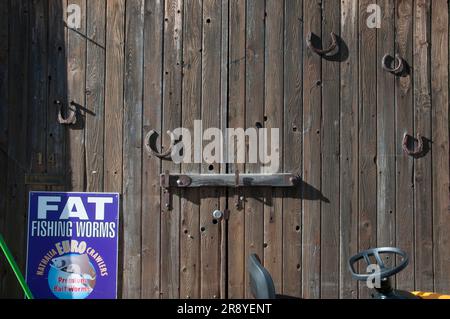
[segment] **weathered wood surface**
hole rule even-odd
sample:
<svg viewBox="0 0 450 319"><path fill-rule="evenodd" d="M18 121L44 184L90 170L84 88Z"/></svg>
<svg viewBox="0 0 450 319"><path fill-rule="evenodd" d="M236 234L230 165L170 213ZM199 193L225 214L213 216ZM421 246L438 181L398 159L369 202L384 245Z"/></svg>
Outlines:
<svg viewBox="0 0 450 319"><path fill-rule="evenodd" d="M341 36L344 40L347 47L347 54L343 51L341 71L340 115L341 113L340 134L340 243L340 298L357 298L357 284L351 277L349 273L347 264L348 260L358 248L357 241L358 211L358 131L358 108L359 100L357 79L358 75L359 64L357 60L358 54L358 30L355 22L359 9L356 2L351 0L343 0L341 7Z"/></svg>
<svg viewBox="0 0 450 319"><path fill-rule="evenodd" d="M359 207L358 240L358 245L359 249L366 249L376 246L377 220L377 201L373 199L377 198L377 134L375 134L377 125L377 89L373 82L376 78L379 65L376 53L377 37L377 29L362 28L359 37L359 102L358 117L359 127L358 131L359 145L359 150L358 159L359 163L358 180L358 203ZM367 12L367 7L374 2L370 0L359 1L359 21L360 25L364 25L371 14ZM359 298L369 298L368 289L364 283L359 283Z"/></svg>
<svg viewBox="0 0 450 319"><path fill-rule="evenodd" d="M424 291L433 291L434 286L433 241L433 213L432 190L432 160L428 157L434 158L433 154L428 153L428 156L422 157L415 160L414 167L414 192L415 242L415 287ZM418 133L429 140L432 138L432 131L431 114L432 110L431 87L431 58L430 54L431 34L431 2L423 0L415 1L414 20L414 52L413 56L414 62L414 121L415 135ZM429 145L432 153L434 146ZM434 178L441 178L439 175ZM448 52L444 53L448 56Z"/></svg>
<svg viewBox="0 0 450 319"><path fill-rule="evenodd" d="M303 29L302 19L303 15L303 0L293 0L285 1L284 46L284 77L283 108L284 120L283 131L284 135L283 160L284 171L300 175L302 171L302 159L303 123L302 119L303 113L303 63L299 63L302 58L304 44ZM287 295L302 296L302 202L299 191L295 189L284 190L283 197L283 265L282 292Z"/></svg>
<svg viewBox="0 0 450 319"><path fill-rule="evenodd" d="M228 127L245 127L245 104L246 56L246 5L245 1L235 0L230 0L229 9L230 24L229 27L229 55L228 59L229 67L229 88L228 123ZM227 268L228 278L228 298L243 298L245 291L245 236L245 215L241 205L236 206L235 201L241 196L242 192L240 189L229 190L228 208L230 212L228 224L228 229L233 235L229 234L227 242L228 254ZM238 164L236 165L230 165L229 173L233 173L237 170L244 173L244 164ZM233 154L236 154L237 150L233 150Z"/></svg>
<svg viewBox="0 0 450 319"><path fill-rule="evenodd" d="M123 235L123 285L122 298L140 298L142 286L141 279L142 261L141 263L142 251L141 241L142 235L142 183L142 123L143 101L142 95L143 91L143 60L144 18L144 0L138 0L126 1L125 36L125 67L124 90L123 147L124 158L123 163L123 229L127 229Z"/></svg>
<svg viewBox="0 0 450 319"><path fill-rule="evenodd" d="M450 258L447 252L450 241L450 198L449 194L450 190L450 166L448 157L450 153L449 144L450 139L449 124L449 59L448 55L449 41L449 14L448 7L445 1L439 0L432 3L432 13L431 40L432 44L431 55L431 82L432 106L432 134L431 139L433 143L433 160L432 164L433 192L433 243L434 287L436 291L446 291L449 289L448 284L450 280L450 275L447 270L450 263Z"/></svg>
<svg viewBox="0 0 450 319"><path fill-rule="evenodd" d="M194 121L201 118L202 78L202 29L203 23L202 0L189 0L184 2L183 57L183 86L182 99L183 103L182 120L182 126L190 130L194 129ZM201 262L200 261L200 194L197 190L185 189L181 199L180 258L180 298L201 298L200 285L201 272L200 269ZM200 164L191 164L187 163L182 165L181 173L200 173Z"/></svg>
<svg viewBox="0 0 450 319"><path fill-rule="evenodd" d="M413 123L414 114L413 109L413 78L411 73L404 76L395 79L396 113L395 151L396 157L396 197L395 201L396 209L396 219L403 222L396 223L395 236L396 234L396 245L400 247L412 257L414 254L414 203L413 199L414 186L412 182L414 171L414 159L404 155L401 146L404 132L414 132ZM396 24L397 33L396 35L395 46L396 53L400 54L403 58L411 64L413 60L413 1L409 0L395 1L397 15ZM403 271L396 277L398 289L410 290L414 289L414 258L411 258L409 267Z"/></svg>
<svg viewBox="0 0 450 319"><path fill-rule="evenodd" d="M75 0L9 0L0 2L0 175L0 228L21 268L25 269L27 196L28 190L109 191L122 194L119 296L125 298L241 298L250 296L246 266L249 253L256 252L272 274L278 294L310 298L368 298L368 290L354 281L347 269L347 259L358 251L379 245L399 246L410 255L410 264L396 279L397 288L450 292L450 279L447 270L450 261L449 132L449 8L446 0L378 0L381 11L380 29L368 27L374 1L240 0L115 0L97 1ZM280 173L300 175L303 181L298 188L234 188L234 173L267 173L262 164L176 164L147 155L143 147L143 137L150 130L165 132L181 126L193 130L195 120L203 120L203 128L280 128ZM229 188L171 188L171 209L165 208L159 177L167 169L172 174L227 174ZM315 45L328 46L331 31L340 36L337 56L320 57L309 49L305 40L311 30L317 37ZM427 138L426 153L416 159L403 153L401 142L405 132ZM13 273L0 266L0 296L21 297ZM380 58L399 53L409 67L399 76L383 71ZM64 116L69 108L77 112L77 125L59 125L55 101L62 101ZM81 6L81 28L67 27L68 3ZM218 221L211 216L214 209L229 210L229 219ZM169 135L163 134L158 146L169 145ZM26 176L34 178L33 185L26 185ZM242 206L234 204L242 196ZM231 145L226 139L224 151Z"/></svg>
<svg viewBox="0 0 450 319"><path fill-rule="evenodd" d="M171 187L190 188L207 187L288 187L298 187L301 183L301 179L291 174L238 174L220 174L222 173L212 174L170 174L166 176L169 180L168 186ZM166 174L164 173L160 175L162 185L165 186Z"/></svg>
<svg viewBox="0 0 450 319"><path fill-rule="evenodd" d="M161 209L160 202L160 191L158 178L161 167L161 161L156 158L152 158L144 153L142 165L142 194L147 194L142 199L142 228L141 276L142 298L160 298L161 277L160 252ZM143 93L143 120L142 135L146 134L149 129L161 130L162 104L163 49L164 3L160 1L145 1L144 16L144 30Z"/></svg>

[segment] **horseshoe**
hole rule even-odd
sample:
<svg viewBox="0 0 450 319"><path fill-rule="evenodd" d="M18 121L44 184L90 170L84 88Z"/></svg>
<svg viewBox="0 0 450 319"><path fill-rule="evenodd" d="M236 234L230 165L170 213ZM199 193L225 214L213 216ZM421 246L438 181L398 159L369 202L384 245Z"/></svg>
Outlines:
<svg viewBox="0 0 450 319"><path fill-rule="evenodd" d="M155 143L156 143L157 137L160 135L154 130L150 130L147 134L144 141L145 145L145 148L148 154L151 155L155 156L161 159L165 159L169 157L170 157L172 150L174 146L175 142L172 135L170 131L166 132L171 136L171 143L169 147L165 151L161 153L157 151Z"/></svg>
<svg viewBox="0 0 450 319"><path fill-rule="evenodd" d="M417 148L413 150L410 150L408 146L408 140L413 137L405 133L404 136L402 146L404 153L411 156L418 156L423 153L424 147L424 142L423 137L419 134L417 134L417 138L418 144Z"/></svg>
<svg viewBox="0 0 450 319"><path fill-rule="evenodd" d="M314 33L310 32L307 37L306 42L307 40L307 46L314 52L322 56L327 55L333 51L338 47L337 37L335 33L331 32L330 37L331 35L332 42L330 46L326 49L320 49L315 47L312 43L312 38L313 34Z"/></svg>
<svg viewBox="0 0 450 319"><path fill-rule="evenodd" d="M76 112L72 110L69 111L70 115L65 119L62 115L62 109L63 105L60 100L56 100L54 103L59 107L58 116L58 122L63 125L72 125L76 124L76 120L77 120L76 116Z"/></svg>
<svg viewBox="0 0 450 319"><path fill-rule="evenodd" d="M390 67L392 66L388 63L391 56L389 54L385 54L382 60L382 66L385 71L398 75L402 73L404 68L404 62L403 58L401 58L399 54L396 54L394 59L396 63L394 64L398 66Z"/></svg>

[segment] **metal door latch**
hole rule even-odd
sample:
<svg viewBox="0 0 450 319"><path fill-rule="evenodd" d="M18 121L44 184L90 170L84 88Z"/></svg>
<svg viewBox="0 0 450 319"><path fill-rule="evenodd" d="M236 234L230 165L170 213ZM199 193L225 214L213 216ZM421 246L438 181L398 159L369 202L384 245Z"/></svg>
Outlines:
<svg viewBox="0 0 450 319"><path fill-rule="evenodd" d="M301 182L301 178L296 175L284 173L276 174L240 174L239 170L232 174L171 174L166 170L160 177L160 184L163 191L163 204L165 210L171 210L171 188L190 188L213 187L231 187L235 188L235 205L238 209L242 208L242 203L244 199L241 189L245 187L297 187Z"/></svg>

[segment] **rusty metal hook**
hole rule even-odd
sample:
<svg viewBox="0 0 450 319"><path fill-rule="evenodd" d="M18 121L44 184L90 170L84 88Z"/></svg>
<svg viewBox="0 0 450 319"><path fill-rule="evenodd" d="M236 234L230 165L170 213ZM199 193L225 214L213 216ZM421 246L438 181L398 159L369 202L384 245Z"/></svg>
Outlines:
<svg viewBox="0 0 450 319"><path fill-rule="evenodd" d="M414 138L406 133L405 133L403 138L402 147L405 154L412 156L418 156L422 154L424 149L424 142L423 137L419 134L417 134L417 139L418 143L417 148L413 149L415 150L410 150L408 146L408 141L411 137L412 139Z"/></svg>
<svg viewBox="0 0 450 319"><path fill-rule="evenodd" d="M404 62L403 58L401 58L399 54L395 54L395 58L392 59L397 63L395 63L393 68L390 63L389 58L393 58L388 54L385 54L382 60L382 66L385 71L398 75L402 73L404 69Z"/></svg>
<svg viewBox="0 0 450 319"><path fill-rule="evenodd" d="M60 124L67 125L72 125L76 124L76 119L77 121L76 115L76 111L70 110L69 111L69 116L65 119L62 115L62 109L63 105L61 101L57 100L54 103L59 107L58 116L58 121Z"/></svg>
<svg viewBox="0 0 450 319"><path fill-rule="evenodd" d="M169 147L165 151L161 153L157 150L156 146L156 142L157 138L160 135L154 130L150 130L147 134L144 141L145 148L148 154L151 155L155 156L161 159L165 159L169 157L170 157L173 148L175 144L175 141L170 131L167 132L167 134L171 135L171 143Z"/></svg>
<svg viewBox="0 0 450 319"><path fill-rule="evenodd" d="M326 49L320 49L315 47L312 42L313 33L309 32L306 40L307 44L308 47L314 52L322 56L327 55L333 51L337 48L339 49L338 47L338 43L336 34L333 32L330 34L332 41L331 45Z"/></svg>

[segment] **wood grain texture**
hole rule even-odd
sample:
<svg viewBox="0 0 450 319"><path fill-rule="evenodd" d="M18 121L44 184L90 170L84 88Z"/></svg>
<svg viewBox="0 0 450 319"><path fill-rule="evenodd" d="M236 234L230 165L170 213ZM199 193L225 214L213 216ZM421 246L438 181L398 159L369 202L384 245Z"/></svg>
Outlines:
<svg viewBox="0 0 450 319"><path fill-rule="evenodd" d="M54 102L57 100L61 101L68 106L68 71L66 65L66 59L68 44L67 29L64 25L63 13L67 4L67 0L58 0L56 1L47 1L48 7L48 24L44 27L48 28L47 55L48 62L47 65L48 84L47 113L47 121L46 169L48 174L63 176L67 179L67 173L66 138L66 128L57 122L58 110ZM50 188L53 190L64 190L64 186Z"/></svg>
<svg viewBox="0 0 450 319"><path fill-rule="evenodd" d="M382 70L381 65L378 67L377 86L377 164L378 169L377 188L377 245L381 247L388 247L395 246L395 218L396 214L395 205L395 156L396 152L395 143L395 78L393 74ZM395 38L395 6L394 1L385 1L380 5L382 14L382 27L378 30L377 37L377 60L380 61L385 54L394 54L388 52L394 52ZM385 260L389 266L395 262L391 260Z"/></svg>
<svg viewBox="0 0 450 319"><path fill-rule="evenodd" d="M450 263L450 259L448 255L448 245L450 245L450 187L449 180L450 176L449 169L450 162L449 137L449 57L448 53L449 43L449 17L448 4L444 1L441 0L432 2L431 47L431 77L432 111L432 140L433 144L432 157L433 186L432 187L433 195L432 199L433 207L433 241L434 289L437 291L448 291L450 283L450 276L447 270Z"/></svg>
<svg viewBox="0 0 450 319"><path fill-rule="evenodd" d="M160 262L161 252L160 248L161 210L161 202L159 180L159 174L161 170L161 160L143 152L142 175L142 282L142 298L160 299L160 277L161 273ZM162 106L163 45L164 9L164 1L146 1L144 16L144 54L143 121L143 136L151 129L161 132Z"/></svg>
<svg viewBox="0 0 450 319"><path fill-rule="evenodd" d="M321 161L322 163L321 174L322 186L321 190L324 196L327 200L322 201L321 206L321 261L320 265L321 269L321 281L320 286L322 298L339 298L339 215L335 213L339 210L339 161L340 143L339 139L340 108L339 102L340 94L340 67L339 62L322 59L322 122L321 134L322 142L321 147L322 157ZM330 33L333 32L339 36L340 30L340 4L336 1L323 2L322 23L322 38L325 46L330 39Z"/></svg>
<svg viewBox="0 0 450 319"><path fill-rule="evenodd" d="M196 0L184 1L183 58L183 86L182 99L183 103L182 112L182 126L193 132L194 126L194 120L201 120L202 78L202 34L203 18L202 1ZM180 298L201 298L200 240L200 194L199 190L185 189L181 201L180 258ZM200 173L200 164L189 164L187 163L182 165L181 173ZM191 144L193 150L194 148L194 142L186 141Z"/></svg>
<svg viewBox="0 0 450 319"><path fill-rule="evenodd" d="M183 4L183 0L169 0L165 1L164 48L163 76L163 111L162 132L166 132L181 126L181 115L180 111L182 94L181 90L182 86L182 50L183 20L182 16ZM180 275L179 271L180 259L179 253L180 229L180 197L178 193L172 194L172 210L167 210L162 204L161 229L161 266L164 270L161 274L161 298L179 298L179 283ZM163 161L162 166L162 171L180 172L180 165L169 161ZM162 145L169 145L170 140L168 134L163 134Z"/></svg>
<svg viewBox="0 0 450 319"><path fill-rule="evenodd" d="M203 39L202 62L202 123L203 129L221 127L221 57L221 37L217 35L221 34L221 2L213 0L204 0L203 5ZM215 188L205 188L202 192L202 196L200 200L201 254L201 298L220 298L220 227L219 223L213 223L212 212L220 207L219 197L221 197L223 190ZM201 173L220 173L220 163L214 163L210 165L206 163L201 166ZM205 140L203 146L205 147L210 141ZM215 152L221 152L216 149Z"/></svg>
<svg viewBox="0 0 450 319"><path fill-rule="evenodd" d="M434 269L433 260L433 250L432 189L432 160L430 160L430 153L428 155L415 160L414 169L414 174L415 226L415 272L421 276L415 276L415 288L424 291L433 291L434 286L433 281ZM415 132L428 139L432 138L431 123L431 114L432 110L431 99L431 76L430 61L431 25L431 14L430 16L431 5L429 1L419 0L415 1L414 16L414 90L415 94L414 99L414 116Z"/></svg>
<svg viewBox="0 0 450 319"><path fill-rule="evenodd" d="M377 231L377 133L377 89L374 84L374 80L377 76L377 72L379 64L376 48L377 44L377 29L373 29L362 27L359 37L359 59L360 63L359 74L359 93L360 97L359 118L359 166L358 181L359 179L358 192L359 199L358 250L364 250L377 246ZM361 26L365 25L370 14L367 11L368 6L374 2L370 0L360 1L359 24ZM365 283L359 283L359 298L368 299L370 295Z"/></svg>
<svg viewBox="0 0 450 319"><path fill-rule="evenodd" d="M246 7L247 16L246 25L246 91L245 114L246 128L262 126L264 115L264 91L265 69L264 65L265 11L265 2L257 0L247 0ZM264 209L263 207L264 195L257 190L243 190L245 213L245 261L247 266L247 259L251 253L256 253L262 261L264 259L263 243L264 239ZM262 171L259 163L245 165L245 173L257 173ZM247 273L246 274L244 285L245 289L245 297L250 297L249 280Z"/></svg>
<svg viewBox="0 0 450 319"><path fill-rule="evenodd" d="M122 298L141 298L142 245L141 241L142 235L142 179L142 123L143 101L142 97L143 87L143 40L144 18L144 0L131 0L126 2L125 60L124 118L123 147L124 156L123 165L123 222L124 226L123 267L123 287Z"/></svg>
<svg viewBox="0 0 450 319"><path fill-rule="evenodd" d="M97 1L75 0L12 0L0 2L0 175L0 228L22 269L25 265L27 200L28 190L105 191L122 193L119 259L119 296L126 298L251 298L246 264L250 253L257 253L275 281L277 294L311 298L369 298L369 290L352 279L347 267L348 258L359 251L381 245L395 245L410 254L410 265L396 277L395 284L402 289L450 291L450 279L446 271L449 261L449 91L449 8L446 0L361 0L325 1L281 0L115 0ZM160 133L157 148L169 145L167 130L182 127L193 130L195 120L203 120L203 128L280 128L280 173L297 174L304 180L300 188L235 188L233 173L269 173L262 163L176 163L143 153L143 138L151 129ZM161 200L160 174L167 169L174 178L178 174L228 174L228 187L171 188L171 210ZM331 31L339 35L340 54L320 57L308 48L305 38L311 30L317 37L316 45L329 46ZM426 152L419 158L402 153L403 133L426 137ZM0 297L22 297L17 282L7 267L0 267ZM386 54L400 54L408 66L403 74L397 76L382 70L381 59ZM27 187L24 175L66 177L66 186L48 186L43 182ZM68 3L81 6L81 27L73 30L66 25ZM62 101L64 116L69 108L78 112L76 125L59 125L57 100ZM373 13L369 6L376 2L382 9L381 27L371 29L366 23ZM213 220L212 212L229 208L229 219ZM223 152L232 144L225 135ZM242 196L242 208L234 203Z"/></svg>
<svg viewBox="0 0 450 319"><path fill-rule="evenodd" d="M228 106L229 94L228 90L229 84L228 78L229 46L229 21L230 17L229 2L228 0L221 0L221 52L220 89L221 100L220 103L220 127L224 133L228 127ZM228 247L228 218L223 218L219 221L220 249L220 280L220 299L227 299L228 276L227 271L228 259L227 261ZM220 173L227 173L230 165L227 162L229 148L228 137L229 136L225 135L223 148L224 164L220 164ZM227 212L228 210L228 190L223 190L220 195L219 204L221 210Z"/></svg>
<svg viewBox="0 0 450 319"><path fill-rule="evenodd" d="M303 167L302 178L304 182L312 187L302 189L302 198L310 198L303 200L302 214L303 214L302 272L303 298L311 299L320 298L320 273L321 241L321 204L320 200L311 200L312 196L311 188L321 189L321 122L322 117L321 90L322 81L321 66L322 66L321 57L304 45L304 50L303 62L304 66L303 89ZM322 11L321 4L313 1L304 1L304 38L311 32L320 37L322 33L321 17Z"/></svg>
<svg viewBox="0 0 450 319"><path fill-rule="evenodd" d="M358 204L358 106L359 101L358 90L358 77L359 63L357 62L358 52L358 32L356 23L358 15L359 9L356 2L351 0L344 0L341 4L341 37L343 38L348 49L348 57L341 65L341 94L340 103L341 107L340 142L340 259L340 298L357 298L357 285L349 273L347 264L349 259L357 250Z"/></svg>
<svg viewBox="0 0 450 319"><path fill-rule="evenodd" d="M396 109L396 131L395 142L396 164L396 245L406 252L411 257L409 266L403 271L396 276L397 284L398 289L413 290L414 286L414 249L414 190L413 185L414 159L404 154L402 148L402 140L405 133L411 134L414 130L413 123L413 80L411 72L410 72L401 77L396 77L395 81ZM413 62L413 1L409 0L395 1L397 15L396 16L396 52L402 56L408 64Z"/></svg>
<svg viewBox="0 0 450 319"><path fill-rule="evenodd" d="M27 123L35 123L32 125L28 125L26 130L27 134L26 142L29 146L27 149L26 158L28 170L33 174L42 174L46 172L46 166L47 162L46 157L47 127L47 110L48 88L47 75L48 51L47 42L48 2L44 0L35 0L30 2L29 12L30 52L28 64L28 102ZM26 192L31 191L42 191L47 189L45 185L26 185ZM25 231L24 239L25 247L27 242L27 236ZM25 200L23 205L28 208ZM24 194L26 199L28 194ZM25 254L25 249L22 254ZM27 214L25 218L27 221Z"/></svg>
<svg viewBox="0 0 450 319"><path fill-rule="evenodd" d="M86 118L85 139L86 161L86 191L102 191L104 186L104 136L105 114L105 54L106 48L105 44L106 24L106 1L87 1L87 22L86 35L87 39L86 58Z"/></svg>
<svg viewBox="0 0 450 319"><path fill-rule="evenodd" d="M105 78L105 94L104 127L104 189L108 192L122 192L122 162L123 142L122 137L123 133L124 87L124 62L125 20L125 2L122 0L108 0L106 4L106 32L105 49L106 53Z"/></svg>
<svg viewBox="0 0 450 319"><path fill-rule="evenodd" d="M302 95L303 91L303 63L299 63L303 58L303 49L304 45L303 26L299 21L303 21L303 0L286 0L285 4L284 41L284 84L283 101L284 107L283 111L284 115L283 135L284 141L283 153L284 171L300 175L302 171L302 159L303 123L302 119L303 105ZM302 204L300 196L301 189L284 190L283 207L283 273L282 294L301 297L302 289Z"/></svg>
<svg viewBox="0 0 450 319"><path fill-rule="evenodd" d="M235 0L229 0L229 17L230 21L229 30L229 87L228 116L228 126L232 128L245 127L245 100L246 58L246 5L245 1ZM229 194L228 207L230 214L228 224L229 234L227 244L228 258L227 263L228 285L228 298L244 298L245 274L245 223L244 210L235 206L235 199L241 195L240 190L230 189L228 193ZM230 166L229 173L233 173L237 170L244 172L244 164L234 164ZM236 157L236 150L231 150Z"/></svg>
<svg viewBox="0 0 450 319"><path fill-rule="evenodd" d="M105 96L104 119L104 150L103 187L105 192L115 192L122 193L123 170L123 122L124 100L124 49L125 27L125 2L121 0L107 0L106 5L105 57L105 85L104 92ZM119 269L123 268L123 228L120 224L119 247ZM122 292L123 275L121 272L118 277L118 290ZM119 219L123 221L123 211L121 209ZM145 250L143 246L143 256Z"/></svg>
<svg viewBox="0 0 450 319"><path fill-rule="evenodd" d="M76 0L71 3L80 6L81 10L80 25L80 29L74 29L68 28L67 51L67 82L68 88L65 108L77 111L77 124L73 127L66 127L66 138L68 175L68 182L67 189L74 191L84 191L86 186L85 179L86 168L85 147L85 123L86 113L80 108L84 108L86 104L86 52L87 46L86 35L86 0Z"/></svg>
<svg viewBox="0 0 450 319"><path fill-rule="evenodd" d="M283 155L283 137L282 133L283 125L283 89L284 77L283 52L280 48L283 48L284 42L284 5L285 1L275 0L267 0L266 5L265 64L265 73L264 126L267 130L267 137L264 142L265 154L275 142L279 144L278 153ZM268 269L271 274L275 284L276 291L281 292L283 288L282 271L283 262L282 258L283 220L283 190L278 188L266 188L262 190L266 196L264 207L264 266ZM278 140L271 139L273 129L280 130L280 135ZM281 156L279 160L280 163L277 172L283 172L283 165ZM269 167L263 167L266 173L275 173L275 171ZM273 162L268 164L276 165Z"/></svg>

